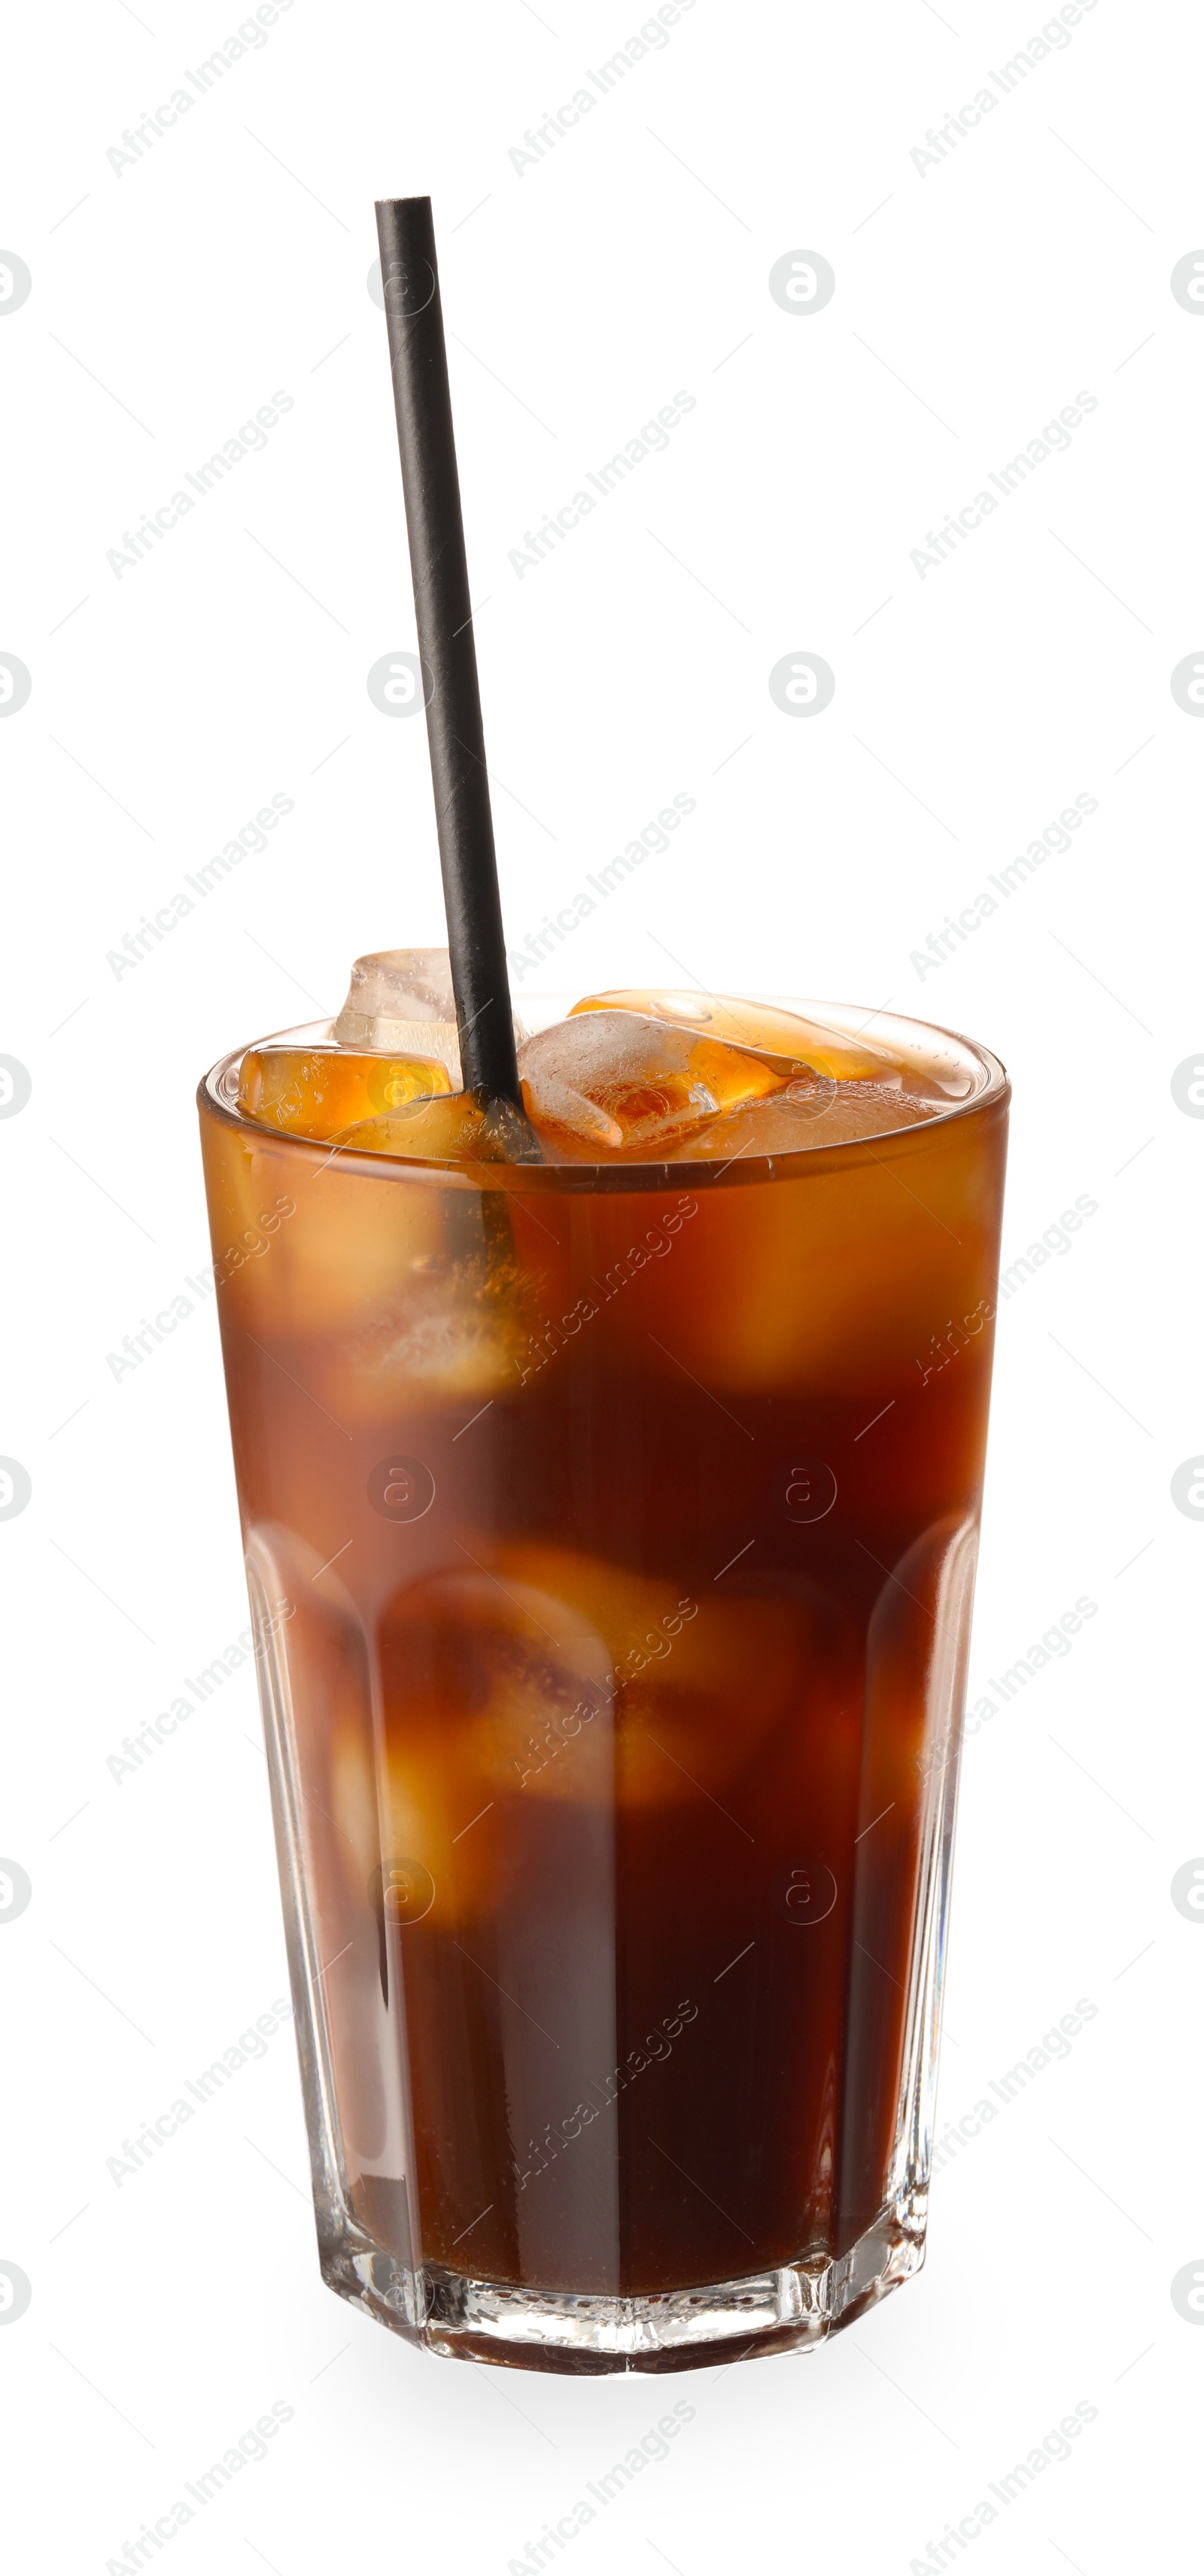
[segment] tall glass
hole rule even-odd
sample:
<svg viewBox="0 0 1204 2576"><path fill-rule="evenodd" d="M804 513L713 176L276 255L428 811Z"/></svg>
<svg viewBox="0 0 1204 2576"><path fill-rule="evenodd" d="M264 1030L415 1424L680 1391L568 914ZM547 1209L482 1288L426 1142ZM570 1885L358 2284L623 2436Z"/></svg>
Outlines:
<svg viewBox="0 0 1204 2576"><path fill-rule="evenodd" d="M987 1420L1009 1086L992 1056L949 1033L879 1018L874 1039L941 1082L946 1106L926 1122L849 1143L816 1112L803 1149L715 1163L456 1165L339 1149L253 1124L237 1109L238 1055L217 1066L198 1092L236 1471L259 1662L323 2271L330 2285L427 2350L560 2371L665 2370L814 2343L916 2271L923 2255L955 1787ZM853 1038L862 1013L792 1004Z"/></svg>

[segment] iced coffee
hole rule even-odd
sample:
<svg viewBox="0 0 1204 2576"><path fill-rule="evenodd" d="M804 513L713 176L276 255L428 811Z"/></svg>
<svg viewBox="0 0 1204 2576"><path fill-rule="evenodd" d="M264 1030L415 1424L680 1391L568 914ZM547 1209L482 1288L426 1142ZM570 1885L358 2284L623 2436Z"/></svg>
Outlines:
<svg viewBox="0 0 1204 2576"><path fill-rule="evenodd" d="M852 1009L639 988L589 994L517 1039L525 1122L499 1120L463 1087L447 958L439 951L360 960L340 1018L247 1047L215 1068L198 1095L248 1582L265 1627L260 1665L324 2270L332 2284L429 2349L558 2370L667 2369L814 2342L906 2277L922 2258L957 1747L983 1473L1008 1091L995 1059L951 1033Z"/></svg>

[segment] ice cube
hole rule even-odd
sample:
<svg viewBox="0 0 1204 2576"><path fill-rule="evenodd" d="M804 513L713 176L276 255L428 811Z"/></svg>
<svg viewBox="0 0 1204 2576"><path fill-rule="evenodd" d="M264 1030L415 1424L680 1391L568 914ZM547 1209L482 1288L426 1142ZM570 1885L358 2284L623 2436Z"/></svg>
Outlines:
<svg viewBox="0 0 1204 2576"><path fill-rule="evenodd" d="M484 1124L481 1108L461 1092L440 1097L414 1100L402 1108L362 1119L339 1134L339 1148L398 1157L451 1161L475 1155Z"/></svg>
<svg viewBox="0 0 1204 2576"><path fill-rule="evenodd" d="M687 1138L723 1112L750 1101L764 1099L797 1080L813 1083L819 1079L803 1060L749 1049L646 1014L619 1008L584 1011L526 1041L519 1051L519 1068L528 1115L539 1132L571 1154L620 1153L654 1159L680 1149Z"/></svg>
<svg viewBox="0 0 1204 2576"><path fill-rule="evenodd" d="M498 1578L482 1564L430 1573L397 1593L381 1619L380 1660L390 1767L417 1773L426 1757L435 1776L453 1774L456 1819L463 1824L492 1799L525 1791L528 1799L563 1798L575 1803L604 1801L613 1783L613 1684L610 1655L603 1637L561 1589L538 1580L544 1570L537 1557Z"/></svg>
<svg viewBox="0 0 1204 2576"><path fill-rule="evenodd" d="M497 1572L509 1595L528 1584L558 1607L546 1624L562 1639L581 1628L602 1638L607 1659L607 1690L613 1709L614 1763L603 1792L627 1809L685 1806L726 1791L778 1721L796 1705L815 1657L816 1620L808 1605L771 1597L697 1600L675 1576L642 1576L596 1557L550 1546L515 1547L498 1552ZM562 1758L567 1773L571 1746Z"/></svg>
<svg viewBox="0 0 1204 2576"><path fill-rule="evenodd" d="M420 1022L455 1023L455 1008L448 950L432 949L379 952L358 958L353 965L348 996L334 1028L340 1044L366 1046L395 1045L394 1026Z"/></svg>
<svg viewBox="0 0 1204 2576"><path fill-rule="evenodd" d="M840 1079L870 1079L896 1072L893 1058L872 1044L774 1005L696 991L627 989L586 996L575 1004L570 1016L621 1009L769 1053L802 1058L817 1070Z"/></svg>
<svg viewBox="0 0 1204 2576"><path fill-rule="evenodd" d="M512 1265L488 1269L470 1256L446 1266L413 1267L391 1306L383 1301L356 1334L348 1335L346 1376L369 1391L379 1419L381 1406L419 1404L480 1406L511 1391L519 1376L524 1344ZM338 1418L352 1421L353 1409Z"/></svg>
<svg viewBox="0 0 1204 2576"><path fill-rule="evenodd" d="M382 1619L380 1664L390 1771L430 1783L413 1803L431 1813L441 1783L454 1782L452 1833L492 1799L553 1800L637 1809L687 1808L727 1790L770 1733L811 1691L823 1636L812 1606L759 1591L755 1597L697 1600L676 1575L648 1577L572 1550L528 1544L490 1552L490 1564L430 1574L397 1594Z"/></svg>
<svg viewBox="0 0 1204 2576"><path fill-rule="evenodd" d="M780 1093L718 1118L694 1132L687 1147L690 1158L726 1160L754 1156L775 1156L886 1135L929 1118L948 1105L944 1100L896 1077L895 1081L792 1081Z"/></svg>
<svg viewBox="0 0 1204 2576"><path fill-rule="evenodd" d="M447 1064L437 1055L355 1053L321 1045L305 1048L268 1046L246 1050L239 1070L238 1107L259 1125L324 1141L367 1119L404 1110L409 1104L452 1093Z"/></svg>
<svg viewBox="0 0 1204 2576"><path fill-rule="evenodd" d="M463 1087L449 953L445 948L380 952L363 956L354 962L347 998L332 1030L339 1046L433 1056L445 1064L453 1090ZM526 1033L516 1015L514 1022L516 1042L521 1042Z"/></svg>
<svg viewBox="0 0 1204 2576"><path fill-rule="evenodd" d="M339 1148L438 1161L467 1161L480 1167L542 1158L526 1118L507 1101L493 1101L484 1109L465 1093L449 1093L436 1098L416 1096L375 1117L364 1118L338 1135Z"/></svg>

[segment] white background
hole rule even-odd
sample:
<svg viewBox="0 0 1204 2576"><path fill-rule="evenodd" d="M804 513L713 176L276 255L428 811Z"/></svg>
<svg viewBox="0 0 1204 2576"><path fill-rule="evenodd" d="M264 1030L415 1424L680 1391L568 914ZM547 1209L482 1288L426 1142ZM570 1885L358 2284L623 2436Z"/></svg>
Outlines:
<svg viewBox="0 0 1204 2576"><path fill-rule="evenodd" d="M700 0L592 113L519 175L508 151L641 24L637 9L528 0L298 0L179 123L116 173L105 153L239 25L211 2L70 0L8 20L2 241L31 271L29 299L0 313L10 545L0 644L32 673L32 696L0 729L11 859L0 1046L31 1071L30 1104L0 1127L8 1210L2 1451L28 1468L33 1500L0 1528L12 1660L0 1847L30 1874L32 1903L0 1929L7 2076L0 2254L33 2282L29 2311L0 2332L12 2566L101 2571L275 2400L295 2410L269 2452L165 2545L176 2569L505 2568L681 2395L697 2410L671 2451L567 2548L577 2568L905 2570L1082 2399L1099 2410L1073 2452L964 2548L985 2571L1185 2564L1204 2337L1171 2306L1170 2280L1204 2251L1198 2168L1200 1927L1171 1904L1171 1874L1204 1847L1190 1618L1204 1531L1171 1502L1170 1477L1201 1439L1193 1217L1204 1128L1172 1100L1171 1073L1201 1043L1198 784L1204 729L1171 698L1171 669L1204 644L1199 477L1204 317L1173 300L1170 269L1204 240L1198 169L1202 25L1185 4L1102 0L985 120L921 174L911 149L1040 29L1036 7ZM288 2030L145 2169L116 2187L106 2160L287 1987L251 1665L119 1786L105 1763L247 1620L212 1303L118 1383L105 1360L207 1255L192 1090L229 1045L336 1007L355 953L441 936L424 729L376 712L365 674L414 639L383 317L369 296L374 195L430 190L435 206L505 904L514 945L680 790L698 806L673 843L582 926L548 983L687 982L827 995L941 1018L995 1047L1016 1083L1005 1262L1085 1194L1098 1212L1003 1305L971 1697L1085 1593L1098 1615L967 1747L940 2108L955 2117L1083 1996L1098 2012L1075 2046L938 2178L922 2278L818 2356L667 2381L582 2383L434 2364L330 2296L317 2276L294 2048ZM521 581L508 553L680 388L697 400L669 444ZM279 388L294 399L267 444L119 579L105 555ZM909 556L1082 389L1098 399L1071 442L922 581ZM922 978L912 954L1081 792L1098 813L951 957ZM126 974L106 959L276 792L295 806L270 841ZM822 313L785 313L767 291L773 261L805 246L832 262L837 292ZM835 701L810 722L777 712L767 673L803 648L831 662Z"/></svg>

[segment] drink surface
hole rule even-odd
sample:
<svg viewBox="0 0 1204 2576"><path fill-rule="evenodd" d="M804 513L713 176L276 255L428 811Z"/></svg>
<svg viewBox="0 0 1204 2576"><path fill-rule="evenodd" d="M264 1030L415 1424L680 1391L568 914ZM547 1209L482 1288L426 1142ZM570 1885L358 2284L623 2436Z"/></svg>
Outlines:
<svg viewBox="0 0 1204 2576"><path fill-rule="evenodd" d="M530 1037L516 1022L524 1106L547 1160L723 1160L729 1153L788 1153L893 1131L941 1113L971 1089L972 1073L955 1052L888 1044L772 1005L697 994L621 991L585 998L560 1022ZM489 1147L489 1115L461 1092L454 1024L442 1021L402 1021L396 996L389 1011L345 1010L331 1029L302 1032L245 1051L238 1080L237 1105L255 1123L358 1151L411 1158L462 1159ZM359 969L363 998L384 999Z"/></svg>
<svg viewBox="0 0 1204 2576"><path fill-rule="evenodd" d="M856 2242L924 2156L914 2133L919 1965L934 1837L947 1829L982 1478L1006 1123L1006 1083L991 1058L912 1023L649 992L596 995L519 1046L526 1107L543 1159L515 1159L464 1094L436 993L425 1054L404 1014L249 1049L201 1087L202 1126L233 1438L251 1586L281 1717L279 1812L305 1938L320 1966L320 2034L342 2191L366 2236L405 2263L551 2292L648 2293L719 2281Z"/></svg>

